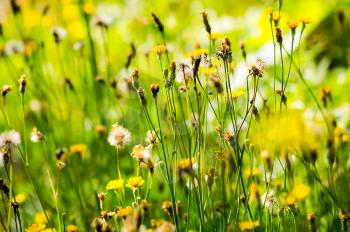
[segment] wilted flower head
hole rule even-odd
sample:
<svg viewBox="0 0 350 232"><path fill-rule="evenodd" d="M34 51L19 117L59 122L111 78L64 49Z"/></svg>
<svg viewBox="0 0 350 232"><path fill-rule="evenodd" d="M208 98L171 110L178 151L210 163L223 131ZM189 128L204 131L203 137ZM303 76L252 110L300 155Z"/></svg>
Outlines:
<svg viewBox="0 0 350 232"><path fill-rule="evenodd" d="M131 139L131 135L129 131L125 128L119 125L117 124L119 123L115 123L112 127L112 129L109 134L108 139L108 143L109 141L110 145L120 148L130 143Z"/></svg>
<svg viewBox="0 0 350 232"><path fill-rule="evenodd" d="M11 131L6 131L0 134L0 147L8 149L10 149L17 145L19 145L21 142L20 134L17 131L13 130L9 130Z"/></svg>
<svg viewBox="0 0 350 232"><path fill-rule="evenodd" d="M154 146L158 140L157 136L157 132L155 131L153 131L149 130L148 132L147 130L145 141L147 145L151 145Z"/></svg>
<svg viewBox="0 0 350 232"><path fill-rule="evenodd" d="M4 98L12 89L13 88L9 85L4 85L1 90L1 94Z"/></svg>
<svg viewBox="0 0 350 232"><path fill-rule="evenodd" d="M9 40L5 45L5 52L7 55L16 54L23 54L25 50L25 46L23 42L19 40Z"/></svg>
<svg viewBox="0 0 350 232"><path fill-rule="evenodd" d="M52 30L52 34L56 43L60 43L64 38L66 38L67 33L65 29L61 27L57 26L53 26L55 27L52 27L51 32Z"/></svg>
<svg viewBox="0 0 350 232"><path fill-rule="evenodd" d="M261 58L257 57L254 63L251 64L249 69L249 73L255 77L261 77L263 76L263 72L266 64Z"/></svg>
<svg viewBox="0 0 350 232"><path fill-rule="evenodd" d="M277 204L277 203L274 192L272 191L268 192L267 192L262 195L261 200L261 204L265 206L266 208L271 209Z"/></svg>
<svg viewBox="0 0 350 232"><path fill-rule="evenodd" d="M44 138L43 134L35 127L32 129L31 136L31 140L33 143L37 143L41 142Z"/></svg>
<svg viewBox="0 0 350 232"><path fill-rule="evenodd" d="M178 71L176 74L176 81L178 81L180 83L184 83L187 85L189 81L193 79L193 69L192 64L190 60L191 59L186 59L185 61L178 63L177 68L178 66Z"/></svg>
<svg viewBox="0 0 350 232"><path fill-rule="evenodd" d="M132 155L133 158L140 162L145 162L145 160L147 160L151 158L151 146L149 146L145 147L140 144L134 146L133 150Z"/></svg>
<svg viewBox="0 0 350 232"><path fill-rule="evenodd" d="M107 28L111 25L112 21L112 18L110 16L106 15L98 15L100 16L96 16L93 20L94 25L102 27Z"/></svg>
<svg viewBox="0 0 350 232"><path fill-rule="evenodd" d="M27 82L26 75L22 75L18 81L19 83L19 90L22 95L25 91L26 86Z"/></svg>

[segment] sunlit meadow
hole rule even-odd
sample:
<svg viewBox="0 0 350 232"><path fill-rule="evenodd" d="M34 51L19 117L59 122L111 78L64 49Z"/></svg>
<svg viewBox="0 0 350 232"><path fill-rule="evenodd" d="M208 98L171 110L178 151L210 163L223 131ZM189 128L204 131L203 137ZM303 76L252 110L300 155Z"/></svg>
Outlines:
<svg viewBox="0 0 350 232"><path fill-rule="evenodd" d="M97 231L150 232L201 231L348 231L350 204L350 70L350 3L345 0L249 0L245 1L183 0L49 0L1 0L0 5L0 199L0 231L56 232Z"/></svg>

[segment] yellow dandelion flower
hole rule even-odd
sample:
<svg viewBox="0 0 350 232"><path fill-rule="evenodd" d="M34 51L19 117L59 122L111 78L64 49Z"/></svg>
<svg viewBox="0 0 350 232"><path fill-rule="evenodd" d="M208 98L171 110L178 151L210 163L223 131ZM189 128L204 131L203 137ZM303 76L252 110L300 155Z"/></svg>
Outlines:
<svg viewBox="0 0 350 232"><path fill-rule="evenodd" d="M253 183L252 182L250 189L250 195L255 198L258 199L260 198L260 189L258 185L259 184Z"/></svg>
<svg viewBox="0 0 350 232"><path fill-rule="evenodd" d="M75 20L79 17L79 7L78 9L77 5L71 4L67 5L65 5L62 10L62 17L66 20L68 21Z"/></svg>
<svg viewBox="0 0 350 232"><path fill-rule="evenodd" d="M41 232L56 232L56 229L52 228L48 228L46 229L39 231Z"/></svg>
<svg viewBox="0 0 350 232"><path fill-rule="evenodd" d="M232 61L230 64L231 71L232 70L233 70L237 67L238 63L236 61Z"/></svg>
<svg viewBox="0 0 350 232"><path fill-rule="evenodd" d="M221 63L222 65L222 60L215 58L211 60L212 67L216 68L220 67Z"/></svg>
<svg viewBox="0 0 350 232"><path fill-rule="evenodd" d="M106 190L116 190L116 191L123 188L123 186L124 180L122 179L114 179L116 180L112 180L108 182L106 186Z"/></svg>
<svg viewBox="0 0 350 232"><path fill-rule="evenodd" d="M295 186L292 190L292 196L296 198L297 200L301 200L305 199L309 196L311 192L311 188L307 185L303 184L302 184Z"/></svg>
<svg viewBox="0 0 350 232"><path fill-rule="evenodd" d="M295 30L296 29L298 25L298 21L296 20L291 20L287 22L287 26L292 30Z"/></svg>
<svg viewBox="0 0 350 232"><path fill-rule="evenodd" d="M232 90L231 95L233 99L236 99L244 95L245 93L245 91L240 89L236 90Z"/></svg>
<svg viewBox="0 0 350 232"><path fill-rule="evenodd" d="M117 209L116 215L117 217L121 217L125 219L126 218L130 215L131 215L132 211L132 207L128 206L124 208L121 208Z"/></svg>
<svg viewBox="0 0 350 232"><path fill-rule="evenodd" d="M40 232L45 229L46 225L45 227L45 224L39 223L35 223L37 224L33 224L29 227L24 230L27 232Z"/></svg>
<svg viewBox="0 0 350 232"><path fill-rule="evenodd" d="M200 56L204 54L208 54L208 49L204 48L196 48L195 50L191 51L186 55L189 57L196 57Z"/></svg>
<svg viewBox="0 0 350 232"><path fill-rule="evenodd" d="M72 225L67 225L67 229L66 227L67 231L68 232L77 232L78 231L78 227L75 225L70 224Z"/></svg>
<svg viewBox="0 0 350 232"><path fill-rule="evenodd" d="M205 75L212 75L217 73L217 70L215 68L211 67L212 68L208 67L199 67L199 70L198 70L200 74Z"/></svg>
<svg viewBox="0 0 350 232"><path fill-rule="evenodd" d="M278 21L280 19L280 15L279 12L275 11L274 11L272 15L273 22L274 21Z"/></svg>
<svg viewBox="0 0 350 232"><path fill-rule="evenodd" d="M128 179L127 184L126 186L130 188L130 189L134 191L135 190L142 187L144 183L144 181L141 176L134 176L136 177L132 177Z"/></svg>
<svg viewBox="0 0 350 232"><path fill-rule="evenodd" d="M24 18L23 23L24 21L24 26L27 28L31 28L39 25L40 23L40 19L41 15L39 11L30 9L30 10L25 11L23 14Z"/></svg>
<svg viewBox="0 0 350 232"><path fill-rule="evenodd" d="M85 31L83 26L81 22L79 21L72 21L74 22L70 22L67 27L68 34L75 40L83 39L85 35Z"/></svg>
<svg viewBox="0 0 350 232"><path fill-rule="evenodd" d="M84 12L88 15L90 15L94 14L96 9L95 10L95 5L91 2L86 2L83 7Z"/></svg>
<svg viewBox="0 0 350 232"><path fill-rule="evenodd" d="M19 193L21 194L17 194L15 197L16 201L19 205L23 204L26 200L27 197L26 196L24 193Z"/></svg>
<svg viewBox="0 0 350 232"><path fill-rule="evenodd" d="M295 204L297 199L293 196L292 195L288 195L288 196L283 199L282 198L282 202L284 205L293 206Z"/></svg>
<svg viewBox="0 0 350 232"><path fill-rule="evenodd" d="M311 23L312 22L310 18L308 17L302 17L299 19L300 21L304 26Z"/></svg>
<svg viewBox="0 0 350 232"><path fill-rule="evenodd" d="M210 40L215 41L221 37L221 34L220 34L216 32L211 32L208 36Z"/></svg>
<svg viewBox="0 0 350 232"><path fill-rule="evenodd" d="M267 8L267 10L270 16L272 16L274 11L272 7L271 6Z"/></svg>
<svg viewBox="0 0 350 232"><path fill-rule="evenodd" d="M166 53L167 51L167 49L165 45L160 44L160 45L155 46L153 49L153 51L157 53L158 56L160 56Z"/></svg>
<svg viewBox="0 0 350 232"><path fill-rule="evenodd" d="M258 176L260 175L260 171L257 167L253 167L252 170L250 168L246 169L244 175L245 179L248 179L250 177Z"/></svg>
<svg viewBox="0 0 350 232"><path fill-rule="evenodd" d="M88 147L84 144L74 144L76 145L72 145L70 148L70 152L74 154L82 154L86 152L87 148Z"/></svg>
<svg viewBox="0 0 350 232"><path fill-rule="evenodd" d="M178 163L178 168L182 169L187 170L191 168L192 168L193 164L195 163L195 159L193 158L189 159L191 158L187 158L180 160Z"/></svg>
<svg viewBox="0 0 350 232"><path fill-rule="evenodd" d="M52 26L52 18L48 15L44 15L46 16L43 16L41 20L41 24L43 27L47 27Z"/></svg>
<svg viewBox="0 0 350 232"><path fill-rule="evenodd" d="M50 213L47 212L45 216L45 212L41 211L43 212L40 212L36 213L35 217L34 219L35 223L40 224L45 224L47 222L46 215L50 218Z"/></svg>
<svg viewBox="0 0 350 232"><path fill-rule="evenodd" d="M252 230L260 225L259 222L260 221L244 221L239 223L239 228L242 230Z"/></svg>

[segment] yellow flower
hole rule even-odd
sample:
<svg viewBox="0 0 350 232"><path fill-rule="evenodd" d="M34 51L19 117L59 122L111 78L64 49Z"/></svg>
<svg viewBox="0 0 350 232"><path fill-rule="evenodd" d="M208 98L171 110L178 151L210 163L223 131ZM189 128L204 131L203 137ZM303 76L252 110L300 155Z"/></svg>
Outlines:
<svg viewBox="0 0 350 232"><path fill-rule="evenodd" d="M142 187L144 183L144 181L141 176L134 176L136 177L132 177L128 179L127 184L126 186L130 188L130 189L134 191L135 190Z"/></svg>
<svg viewBox="0 0 350 232"><path fill-rule="evenodd" d="M254 176L252 177L256 176L259 176L260 172L260 170L258 168L254 167L253 166L252 171L250 168L246 169L244 175L245 179L249 179L247 178Z"/></svg>
<svg viewBox="0 0 350 232"><path fill-rule="evenodd" d="M21 194L17 194L15 197L16 201L19 205L23 204L26 200L26 195L23 193L19 193Z"/></svg>
<svg viewBox="0 0 350 232"><path fill-rule="evenodd" d="M118 190L123 188L123 186L124 180L122 179L115 179L117 180L112 180L108 182L106 186L106 190Z"/></svg>
<svg viewBox="0 0 350 232"><path fill-rule="evenodd" d="M305 26L306 24L310 24L312 22L310 18L308 17L302 17L299 19L301 23Z"/></svg>
<svg viewBox="0 0 350 232"><path fill-rule="evenodd" d="M187 56L190 57L196 57L200 56L204 54L208 54L208 49L204 48L196 48L196 49L190 52L189 52Z"/></svg>
<svg viewBox="0 0 350 232"><path fill-rule="evenodd" d="M77 19L79 16L79 10L77 6L72 4L70 4L65 6L64 6L62 11L62 15L65 20L69 21Z"/></svg>
<svg viewBox="0 0 350 232"><path fill-rule="evenodd" d="M85 151L86 153L87 147L85 144L74 144L76 145L72 145L70 148L70 152L74 154L83 154Z"/></svg>
<svg viewBox="0 0 350 232"><path fill-rule="evenodd" d="M231 94L233 99L235 99L239 98L239 97L244 95L245 93L245 91L243 90L232 90Z"/></svg>
<svg viewBox="0 0 350 232"><path fill-rule="evenodd" d="M240 222L239 225L240 229L243 230L252 230L257 227L259 226L259 221L242 221L244 222Z"/></svg>
<svg viewBox="0 0 350 232"><path fill-rule="evenodd" d="M211 60L212 65L214 68L218 68L222 63L222 60L215 58Z"/></svg>
<svg viewBox="0 0 350 232"><path fill-rule="evenodd" d="M298 21L296 20L291 20L287 22L287 25L290 29L295 30L296 29L298 25Z"/></svg>
<svg viewBox="0 0 350 232"><path fill-rule="evenodd" d="M191 169L194 163L195 163L195 159L193 158L189 159L191 158L186 158L184 159L183 159L178 162L178 166L180 169L187 170Z"/></svg>
<svg viewBox="0 0 350 232"><path fill-rule="evenodd" d="M267 10L270 16L271 15L272 16L274 11L272 7L271 6L267 8Z"/></svg>
<svg viewBox="0 0 350 232"><path fill-rule="evenodd" d="M47 222L46 215L50 218L50 214L47 212L45 216L45 212L41 211L43 212L38 212L35 216L35 220L34 218L35 223L40 224L45 224Z"/></svg>
<svg viewBox="0 0 350 232"><path fill-rule="evenodd" d="M117 217L121 217L125 219L127 217L132 213L132 207L128 206L124 208L121 208L117 209L116 217L117 215Z"/></svg>
<svg viewBox="0 0 350 232"><path fill-rule="evenodd" d="M83 8L85 13L88 15L90 15L94 14L96 9L95 8L94 4L92 2L88 2L86 3L85 3Z"/></svg>
<svg viewBox="0 0 350 232"><path fill-rule="evenodd" d="M48 228L46 229L39 231L41 232L56 232L56 229L52 228Z"/></svg>
<svg viewBox="0 0 350 232"><path fill-rule="evenodd" d="M292 196L296 198L297 200L301 200L305 199L310 195L311 189L308 185L302 184L295 186L292 190Z"/></svg>
<svg viewBox="0 0 350 232"><path fill-rule="evenodd" d="M143 145L139 144L137 146L136 144L133 148L133 150L132 154L133 158L138 159L136 160L140 160L144 159L144 151L145 149Z"/></svg>
<svg viewBox="0 0 350 232"><path fill-rule="evenodd" d="M230 67L233 71L237 66L238 65L236 61L232 61L230 65Z"/></svg>
<svg viewBox="0 0 350 232"><path fill-rule="evenodd" d="M215 41L221 37L221 34L220 34L216 32L211 32L210 36L209 34L208 36L210 40Z"/></svg>
<svg viewBox="0 0 350 232"><path fill-rule="evenodd" d="M252 183L250 189L250 194L251 196L256 198L257 199L261 198L260 197L260 190L259 186L255 183Z"/></svg>
<svg viewBox="0 0 350 232"><path fill-rule="evenodd" d="M272 13L272 17L273 21L278 21L280 19L280 15L279 12L275 11Z"/></svg>
<svg viewBox="0 0 350 232"><path fill-rule="evenodd" d="M217 73L217 70L215 68L211 67L212 68L206 67L199 67L199 73L203 74L204 75L212 75Z"/></svg>
<svg viewBox="0 0 350 232"><path fill-rule="evenodd" d="M29 9L31 10L24 11L23 16L24 14L24 26L27 28L31 28L39 25L40 21L41 13L36 10L35 10Z"/></svg>
<svg viewBox="0 0 350 232"><path fill-rule="evenodd" d="M158 45L153 48L154 52L156 52L158 56L160 56L166 53L167 51L167 49L165 45L161 44L159 45Z"/></svg>
<svg viewBox="0 0 350 232"><path fill-rule="evenodd" d="M67 231L68 232L77 232L78 231L78 227L75 225L67 225L67 229L66 227Z"/></svg>
<svg viewBox="0 0 350 232"><path fill-rule="evenodd" d="M282 203L289 206L293 206L296 202L296 200L297 200L294 196L290 195L288 196L282 200Z"/></svg>
<svg viewBox="0 0 350 232"><path fill-rule="evenodd" d="M67 27L67 30L70 36L75 40L83 39L85 35L85 31L83 25L78 21L72 21L74 22L70 22Z"/></svg>
<svg viewBox="0 0 350 232"><path fill-rule="evenodd" d="M39 224L33 224L29 227L24 230L27 232L40 232L45 229L46 225L45 227L45 224L37 223Z"/></svg>

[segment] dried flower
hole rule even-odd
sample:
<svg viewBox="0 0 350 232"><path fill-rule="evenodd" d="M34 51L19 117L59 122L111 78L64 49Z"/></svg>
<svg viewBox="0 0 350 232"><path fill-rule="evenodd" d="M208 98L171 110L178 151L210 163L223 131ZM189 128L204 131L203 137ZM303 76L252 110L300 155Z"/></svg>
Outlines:
<svg viewBox="0 0 350 232"><path fill-rule="evenodd" d="M16 40L13 40L6 42L5 47L5 54L9 55L16 54L23 54L25 50L25 46L23 42L24 41Z"/></svg>
<svg viewBox="0 0 350 232"><path fill-rule="evenodd" d="M27 82L26 77L25 75L22 75L18 81L19 83L19 90L21 94L24 94Z"/></svg>
<svg viewBox="0 0 350 232"><path fill-rule="evenodd" d="M31 135L31 140L33 143L37 143L41 142L44 138L44 136L35 126L32 130Z"/></svg>
<svg viewBox="0 0 350 232"><path fill-rule="evenodd" d="M129 131L123 127L119 125L117 124L119 123L115 123L112 127L112 129L109 134L108 139L108 141L112 146L120 148L130 143L131 139L131 135Z"/></svg>
<svg viewBox="0 0 350 232"><path fill-rule="evenodd" d="M280 28L276 27L275 29L276 35L276 41L280 44L282 44L283 40L282 36L282 32Z"/></svg>
<svg viewBox="0 0 350 232"><path fill-rule="evenodd" d="M4 148L10 150L15 146L19 145L21 142L20 134L17 131L13 130L8 130L10 131L6 131L0 134L0 148Z"/></svg>
<svg viewBox="0 0 350 232"><path fill-rule="evenodd" d="M263 75L263 72L265 67L265 63L266 64L261 58L257 57L254 63L251 64L249 69L249 73L255 77L260 77L260 79Z"/></svg>
<svg viewBox="0 0 350 232"><path fill-rule="evenodd" d="M202 14L203 23L208 34L211 34L211 29L208 18L208 14L205 12L200 13Z"/></svg>
<svg viewBox="0 0 350 232"><path fill-rule="evenodd" d="M157 84L151 84L151 91L154 98L156 98L158 94L159 90L159 85Z"/></svg>
<svg viewBox="0 0 350 232"><path fill-rule="evenodd" d="M152 12L152 16L153 20L157 27L159 32L161 32L163 35L164 31L164 27L159 18L153 13Z"/></svg>
<svg viewBox="0 0 350 232"><path fill-rule="evenodd" d="M56 44L60 43L65 37L66 39L67 34L66 30L64 28L56 26L54 26L51 30Z"/></svg>

